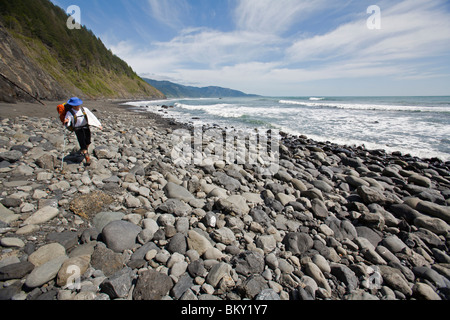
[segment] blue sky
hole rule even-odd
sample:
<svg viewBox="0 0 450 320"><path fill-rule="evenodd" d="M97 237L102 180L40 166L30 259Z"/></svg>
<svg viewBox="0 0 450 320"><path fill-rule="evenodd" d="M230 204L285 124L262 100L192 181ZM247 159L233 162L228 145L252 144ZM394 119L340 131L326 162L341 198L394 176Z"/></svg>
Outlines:
<svg viewBox="0 0 450 320"><path fill-rule="evenodd" d="M81 23L91 30L117 55L126 61L140 76L198 86L216 85L268 96L320 96L450 95L450 1L446 0L256 0L52 0L53 3L65 9L72 5L80 6ZM366 10L373 5L380 7L380 19ZM370 29L367 21L380 23L381 29Z"/></svg>

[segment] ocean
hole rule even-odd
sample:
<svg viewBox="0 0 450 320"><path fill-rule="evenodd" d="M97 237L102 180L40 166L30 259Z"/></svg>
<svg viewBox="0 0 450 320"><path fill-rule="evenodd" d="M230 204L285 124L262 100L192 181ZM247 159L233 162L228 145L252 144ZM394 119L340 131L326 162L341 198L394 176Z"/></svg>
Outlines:
<svg viewBox="0 0 450 320"><path fill-rule="evenodd" d="M404 154L409 154L422 158L438 158L444 161L450 161L450 96L444 97L270 97L195 99L178 99L159 101L142 101L126 103L142 112L154 112L183 123L195 125L217 125L221 127L247 130L256 128L275 129L294 135L303 135L320 142L328 141L342 145L364 145L368 150L383 149L389 152L399 151ZM162 105L172 106L175 108L161 109Z"/></svg>

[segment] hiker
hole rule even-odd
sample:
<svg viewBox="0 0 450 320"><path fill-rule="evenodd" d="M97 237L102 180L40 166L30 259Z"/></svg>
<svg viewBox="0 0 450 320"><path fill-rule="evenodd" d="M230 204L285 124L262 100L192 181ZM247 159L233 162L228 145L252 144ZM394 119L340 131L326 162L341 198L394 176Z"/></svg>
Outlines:
<svg viewBox="0 0 450 320"><path fill-rule="evenodd" d="M70 131L74 131L77 137L80 147L80 151L82 155L84 155L87 165L91 165L91 160L89 154L89 147L91 143L91 135L90 126L94 126L103 129L100 123L98 120L92 113L88 108L82 107L83 101L76 97L69 99L66 105L69 107L67 110L64 120L64 124Z"/></svg>

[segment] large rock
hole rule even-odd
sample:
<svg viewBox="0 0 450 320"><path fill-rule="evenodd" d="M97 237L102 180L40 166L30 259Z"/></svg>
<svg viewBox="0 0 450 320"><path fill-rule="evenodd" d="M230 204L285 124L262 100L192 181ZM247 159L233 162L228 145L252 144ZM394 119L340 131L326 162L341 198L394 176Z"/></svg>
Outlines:
<svg viewBox="0 0 450 320"><path fill-rule="evenodd" d="M193 199L195 199L194 197L187 189L172 182L168 182L164 188L164 191L168 199L175 199L182 200L186 202L188 202Z"/></svg>
<svg viewBox="0 0 450 320"><path fill-rule="evenodd" d="M208 249L213 248L212 244L203 236L197 232L191 229L188 233L187 244L188 242L188 247L190 250L194 250L198 252L198 253L201 257Z"/></svg>
<svg viewBox="0 0 450 320"><path fill-rule="evenodd" d="M374 248L382 241L381 235L370 228L369 228L365 226L359 226L355 228L357 232L358 237L362 237L366 239L372 244Z"/></svg>
<svg viewBox="0 0 450 320"><path fill-rule="evenodd" d="M121 254L115 252L107 248L102 245L97 245L91 257L91 264L93 268L100 270L104 273L105 276L110 276L114 274L123 268L124 260Z"/></svg>
<svg viewBox="0 0 450 320"><path fill-rule="evenodd" d="M425 201L421 201L417 204L416 208L418 211L423 213L443 220L447 222L448 223L450 223L450 207L442 206L431 202Z"/></svg>
<svg viewBox="0 0 450 320"><path fill-rule="evenodd" d="M235 195L231 196L226 199L220 199L216 202L216 206L220 209L225 211L227 213L234 214L240 216L247 215L250 211L250 210L249 206L248 206L245 198L239 195Z"/></svg>
<svg viewBox="0 0 450 320"><path fill-rule="evenodd" d="M329 285L327 281L327 280L318 266L311 262L309 262L305 264L304 268L307 275L314 279L318 286L324 289L324 293L325 297L330 298L332 293L331 287Z"/></svg>
<svg viewBox="0 0 450 320"><path fill-rule="evenodd" d="M53 170L57 165L57 158L52 154L44 154L36 160L36 164L41 168L44 169Z"/></svg>
<svg viewBox="0 0 450 320"><path fill-rule="evenodd" d="M97 213L101 212L104 207L109 205L113 202L113 198L105 193L101 191L95 191L86 195L80 196L73 199L70 204L70 210L77 215L81 217L89 220L94 217Z"/></svg>
<svg viewBox="0 0 450 320"><path fill-rule="evenodd" d="M133 300L142 300L149 301L160 300L169 293L173 286L172 279L168 276L164 274L157 272L153 270L148 270L140 274L133 292Z"/></svg>
<svg viewBox="0 0 450 320"><path fill-rule="evenodd" d="M350 175L347 175L345 179L347 183L356 188L358 188L362 186L369 187L370 185L368 182L358 177Z"/></svg>
<svg viewBox="0 0 450 320"><path fill-rule="evenodd" d="M387 200L386 198L380 190L366 186L362 186L358 187L357 191L360 196L363 200L366 205L373 204L371 203L385 204Z"/></svg>
<svg viewBox="0 0 450 320"><path fill-rule="evenodd" d="M236 239L234 233L229 228L225 227L212 231L214 232L211 235L212 239L218 242L222 243L226 245L230 245L234 243Z"/></svg>
<svg viewBox="0 0 450 320"><path fill-rule="evenodd" d="M442 235L446 236L448 234L449 230L449 225L444 221L438 218L434 218L427 216L422 216L420 217L415 219L414 223L417 227L424 228L438 235Z"/></svg>
<svg viewBox="0 0 450 320"><path fill-rule="evenodd" d="M280 296L272 289L265 289L261 291L255 299L255 300L262 301L277 301L281 300Z"/></svg>
<svg viewBox="0 0 450 320"><path fill-rule="evenodd" d="M283 240L283 242L287 251L291 251L294 255L301 255L313 247L314 243L312 239L308 234L304 233L288 233Z"/></svg>
<svg viewBox="0 0 450 320"><path fill-rule="evenodd" d="M236 179L231 177L224 173L220 172L216 172L213 174L215 178L212 180L216 183L222 185L226 189L230 191L234 191L240 188L241 186L240 182Z"/></svg>
<svg viewBox="0 0 450 320"><path fill-rule="evenodd" d="M267 254L271 252L276 249L277 245L277 243L275 239L272 235L264 235L259 237L258 237L256 241L256 246L264 251L265 254Z"/></svg>
<svg viewBox="0 0 450 320"><path fill-rule="evenodd" d="M65 261L58 272L57 279L57 285L61 287L70 286L74 286L79 283L82 275L86 272L89 267L91 257L88 255L84 255L82 256L75 257L68 259L70 260Z"/></svg>
<svg viewBox="0 0 450 320"><path fill-rule="evenodd" d="M292 185L293 183L294 188L302 192L304 192L308 190L306 186L301 180L295 178L291 180Z"/></svg>
<svg viewBox="0 0 450 320"><path fill-rule="evenodd" d="M17 162L23 156L22 152L15 150L11 151L3 152L0 153L0 162L3 161L7 161L11 163Z"/></svg>
<svg viewBox="0 0 450 320"><path fill-rule="evenodd" d="M431 188L432 184L430 179L426 177L422 176L418 174L414 174L408 177L408 182L411 183L424 187L429 188Z"/></svg>
<svg viewBox="0 0 450 320"><path fill-rule="evenodd" d="M397 218L403 218L409 223L413 223L415 219L421 216L421 214L416 210L408 205L404 203L402 204L395 204L390 207L389 210L396 215Z"/></svg>
<svg viewBox="0 0 450 320"><path fill-rule="evenodd" d="M35 212L34 214L24 221L24 225L37 225L42 224L53 219L54 218L59 214L59 210L57 208L49 206L47 206Z"/></svg>
<svg viewBox="0 0 450 320"><path fill-rule="evenodd" d="M358 236L357 231L353 224L348 220L340 220L333 216L329 216L325 222L328 227L334 232L334 236L337 240L341 241L347 238L347 239L352 240Z"/></svg>
<svg viewBox="0 0 450 320"><path fill-rule="evenodd" d="M20 262L11 264L0 268L0 281L5 281L13 279L20 279L22 278L31 272L35 267L31 262L26 261L24 262Z"/></svg>
<svg viewBox="0 0 450 320"><path fill-rule="evenodd" d="M207 277L206 280L207 283L214 287L218 287L217 286L222 279L224 277L228 274L229 274L231 270L231 266L229 264L223 263L219 263L215 265L214 265L209 272Z"/></svg>
<svg viewBox="0 0 450 320"><path fill-rule="evenodd" d="M185 292L189 290L194 284L193 279L188 275L190 274L185 273L185 274L181 276L176 284L172 289L171 292L171 296L173 296L177 300L181 298Z"/></svg>
<svg viewBox="0 0 450 320"><path fill-rule="evenodd" d="M167 213L172 214L179 217L185 217L189 215L192 211L192 209L189 205L184 203L180 200L176 199L168 199L165 203L161 204L158 208L160 210Z"/></svg>
<svg viewBox="0 0 450 320"><path fill-rule="evenodd" d="M335 263L331 264L331 273L339 280L343 282L347 286L347 290L351 292L352 291L358 288L359 282L357 277L355 273L348 267L342 264L338 264Z"/></svg>
<svg viewBox="0 0 450 320"><path fill-rule="evenodd" d="M245 297L249 299L253 299L264 290L269 289L267 282L261 275L252 275L244 281L240 289Z"/></svg>
<svg viewBox="0 0 450 320"><path fill-rule="evenodd" d="M430 267L424 266L418 266L413 268L413 271L417 278L419 278L427 280L431 282L436 288L440 289L449 290L450 286L450 280L449 280L438 272Z"/></svg>
<svg viewBox="0 0 450 320"><path fill-rule="evenodd" d="M28 257L28 261L30 262L37 267L42 265L48 262L61 256L65 256L66 252L65 248L61 245L57 243L53 243L51 244L45 245L40 248L34 252Z"/></svg>
<svg viewBox="0 0 450 320"><path fill-rule="evenodd" d="M104 227L110 223L110 222L122 220L125 215L124 213L118 212L101 212L96 215L95 216L92 221L93 226L101 233Z"/></svg>
<svg viewBox="0 0 450 320"><path fill-rule="evenodd" d="M167 250L172 253L173 253L177 252L183 255L186 253L187 247L187 241L185 235L181 233L177 233L171 238L169 243L167 247Z"/></svg>
<svg viewBox="0 0 450 320"><path fill-rule="evenodd" d="M16 214L11 210L7 208L2 204L0 202L0 221L5 223L8 224L12 222L16 221L20 218L20 214Z"/></svg>
<svg viewBox="0 0 450 320"><path fill-rule="evenodd" d="M382 278L383 276L384 283L394 290L397 290L408 296L412 296L412 290L408 282L400 270L387 266L381 265L379 267Z"/></svg>
<svg viewBox="0 0 450 320"><path fill-rule="evenodd" d="M314 216L320 219L325 219L330 215L326 206L321 200L317 199L313 199L311 202L312 210L314 214Z"/></svg>
<svg viewBox="0 0 450 320"><path fill-rule="evenodd" d="M106 146L99 146L95 148L94 151L95 156L99 159L113 159L117 153L113 150Z"/></svg>
<svg viewBox="0 0 450 320"><path fill-rule="evenodd" d="M432 289L432 287L427 284L423 283L417 283L412 288L414 297L420 300L430 300L437 301L442 300L440 296Z"/></svg>
<svg viewBox="0 0 450 320"><path fill-rule="evenodd" d="M402 240L395 235L391 235L393 236L389 236L383 239L382 244L390 251L395 254L396 253L398 253L404 250L407 246Z"/></svg>
<svg viewBox="0 0 450 320"><path fill-rule="evenodd" d="M122 221L115 221L111 222L103 228L102 236L108 248L116 252L120 253L128 249L132 249L136 244L136 239L138 235L142 230L140 227L130 222L121 220Z"/></svg>
<svg viewBox="0 0 450 320"><path fill-rule="evenodd" d="M128 295L132 285L132 269L128 267L121 270L109 278L104 281L100 286L101 290L105 293L112 299L122 298L126 298Z"/></svg>
<svg viewBox="0 0 450 320"><path fill-rule="evenodd" d="M66 231L62 232L56 232L50 233L47 237L47 242L56 242L62 245L67 251L78 245L78 234L75 232L69 231Z"/></svg>
<svg viewBox="0 0 450 320"><path fill-rule="evenodd" d="M49 261L42 265L34 269L28 276L24 284L29 288L34 288L39 287L50 281L54 279L63 264L69 257L65 256L60 256L54 259Z"/></svg>
<svg viewBox="0 0 450 320"><path fill-rule="evenodd" d="M264 258L261 254L255 251L247 251L233 258L232 263L237 273L247 276L254 274L261 274L264 270L265 263Z"/></svg>
<svg viewBox="0 0 450 320"><path fill-rule="evenodd" d="M294 202L296 200L295 196L291 195L288 195L284 193L277 193L275 197L275 199L279 201L283 206L285 206L290 202Z"/></svg>

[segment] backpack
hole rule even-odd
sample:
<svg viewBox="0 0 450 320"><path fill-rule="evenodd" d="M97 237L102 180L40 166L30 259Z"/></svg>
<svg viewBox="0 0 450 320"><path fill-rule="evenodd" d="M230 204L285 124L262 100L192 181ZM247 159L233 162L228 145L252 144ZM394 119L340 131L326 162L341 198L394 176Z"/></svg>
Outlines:
<svg viewBox="0 0 450 320"><path fill-rule="evenodd" d="M63 125L66 117L67 112L71 112L73 116L74 120L73 123L76 124L77 122L77 118L75 112L73 112L72 107L66 103L67 104L62 104L57 106L57 110L60 116L60 119ZM66 128L70 131L74 133L75 129L74 125L71 126ZM86 118L87 119L86 113L85 112L83 108L82 107L82 111Z"/></svg>
<svg viewBox="0 0 450 320"><path fill-rule="evenodd" d="M62 124L64 124L65 118L67 113L71 108L72 107L67 104L62 104L57 106L57 110L60 116L60 121L61 119Z"/></svg>

